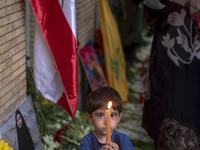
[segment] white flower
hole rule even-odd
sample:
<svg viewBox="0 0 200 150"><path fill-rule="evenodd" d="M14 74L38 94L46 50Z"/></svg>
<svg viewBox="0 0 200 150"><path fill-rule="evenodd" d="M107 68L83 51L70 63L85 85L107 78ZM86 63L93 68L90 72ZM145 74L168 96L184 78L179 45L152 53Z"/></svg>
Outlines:
<svg viewBox="0 0 200 150"><path fill-rule="evenodd" d="M72 119L69 115L68 117L68 120L71 121L72 121Z"/></svg>
<svg viewBox="0 0 200 150"><path fill-rule="evenodd" d="M45 135L43 138L44 142L42 146L43 146L43 150L54 150L54 149L59 147L60 144L56 142L54 142L53 137L52 135Z"/></svg>
<svg viewBox="0 0 200 150"><path fill-rule="evenodd" d="M77 118L80 117L80 111L78 110L76 110L75 118L76 116Z"/></svg>

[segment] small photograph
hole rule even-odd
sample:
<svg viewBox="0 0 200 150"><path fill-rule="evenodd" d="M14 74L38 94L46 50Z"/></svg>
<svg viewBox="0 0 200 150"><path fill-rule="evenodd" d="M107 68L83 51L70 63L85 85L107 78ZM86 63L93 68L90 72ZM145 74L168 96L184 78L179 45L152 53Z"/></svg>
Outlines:
<svg viewBox="0 0 200 150"><path fill-rule="evenodd" d="M35 112L33 105L31 96L29 96L26 100L9 115L9 117L5 118L0 124L0 137L4 142L8 143L9 147L14 149L12 150L40 150L42 149L42 145L41 141L37 122Z"/></svg>
<svg viewBox="0 0 200 150"><path fill-rule="evenodd" d="M108 84L106 79L105 74L102 67L101 66L99 61L94 51L94 46L92 42L93 41L89 41L86 46L83 47L79 52L79 53L81 60L84 69L90 84L92 90L94 90L100 87L107 86Z"/></svg>

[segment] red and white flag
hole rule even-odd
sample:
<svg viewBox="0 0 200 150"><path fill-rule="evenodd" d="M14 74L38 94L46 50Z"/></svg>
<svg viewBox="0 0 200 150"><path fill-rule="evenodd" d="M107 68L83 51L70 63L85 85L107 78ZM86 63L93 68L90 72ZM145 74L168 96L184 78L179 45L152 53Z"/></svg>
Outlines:
<svg viewBox="0 0 200 150"><path fill-rule="evenodd" d="M43 95L46 98L61 106L63 108L69 113L73 119L75 114L77 103L77 93L78 89L77 68L77 42L76 23L76 19L75 0L30 0L37 21L35 29L34 59L34 77L36 86Z"/></svg>

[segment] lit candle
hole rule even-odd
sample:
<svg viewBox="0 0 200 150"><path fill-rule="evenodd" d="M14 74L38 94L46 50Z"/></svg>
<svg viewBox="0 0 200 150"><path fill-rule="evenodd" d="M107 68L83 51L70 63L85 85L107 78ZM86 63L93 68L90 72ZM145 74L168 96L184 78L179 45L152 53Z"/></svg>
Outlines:
<svg viewBox="0 0 200 150"><path fill-rule="evenodd" d="M106 111L106 145L109 145L111 142L111 124L110 113L110 109L112 105L112 101L109 101L108 104L108 109Z"/></svg>

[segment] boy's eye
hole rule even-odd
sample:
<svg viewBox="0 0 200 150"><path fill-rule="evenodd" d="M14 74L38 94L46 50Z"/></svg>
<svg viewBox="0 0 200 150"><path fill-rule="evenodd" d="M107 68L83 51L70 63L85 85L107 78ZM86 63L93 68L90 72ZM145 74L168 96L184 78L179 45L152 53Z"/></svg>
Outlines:
<svg viewBox="0 0 200 150"><path fill-rule="evenodd" d="M111 118L117 118L118 117L118 113L113 113L112 115L111 113Z"/></svg>
<svg viewBox="0 0 200 150"><path fill-rule="evenodd" d="M98 114L96 115L98 119L99 118L104 118L105 116L105 114L101 113L103 114Z"/></svg>
<svg viewBox="0 0 200 150"><path fill-rule="evenodd" d="M106 118L106 114L102 113L96 113L96 117L100 119L105 118ZM118 118L119 114L120 113L111 113L110 116L111 120L112 119Z"/></svg>

